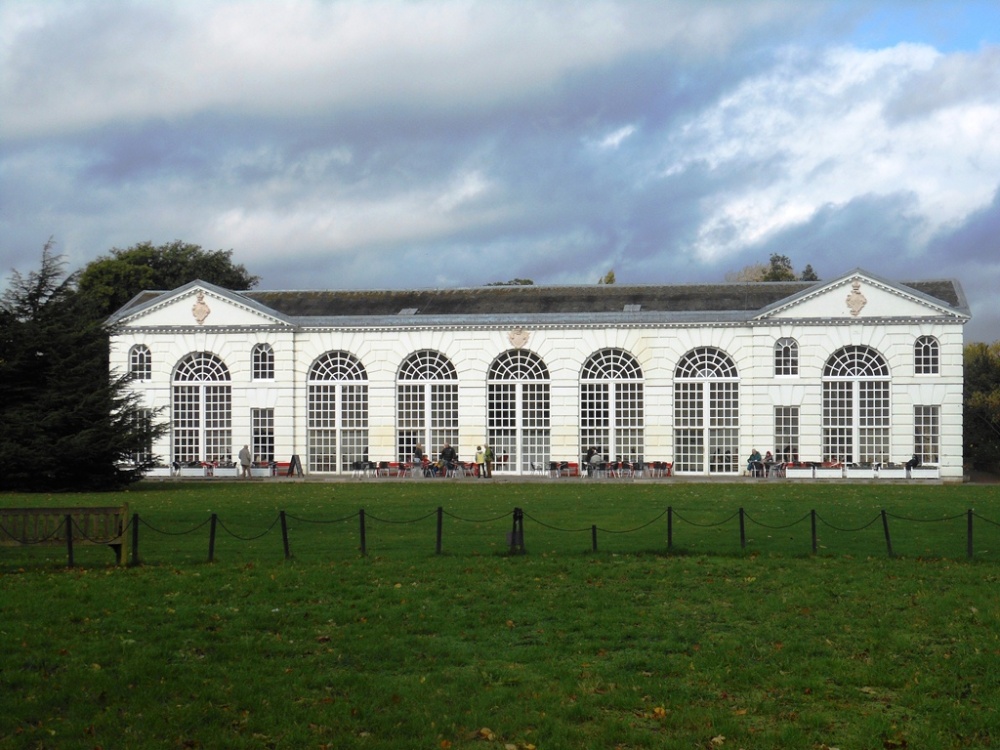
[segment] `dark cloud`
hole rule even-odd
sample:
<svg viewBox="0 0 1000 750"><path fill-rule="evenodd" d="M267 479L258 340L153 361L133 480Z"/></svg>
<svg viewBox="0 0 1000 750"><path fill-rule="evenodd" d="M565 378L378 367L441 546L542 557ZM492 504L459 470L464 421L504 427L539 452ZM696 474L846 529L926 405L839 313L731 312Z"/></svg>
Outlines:
<svg viewBox="0 0 1000 750"><path fill-rule="evenodd" d="M772 253L789 256L798 272L809 263L820 275L836 276L854 267L862 267L890 278L902 278L918 261L913 258L922 254L918 235L926 228L926 220L921 216L914 195L905 193L889 196L866 195L858 197L843 205L827 205L815 213L810 220L781 232L758 246L749 248L746 256L766 261Z"/></svg>
<svg viewBox="0 0 1000 750"><path fill-rule="evenodd" d="M929 245L928 256L934 258L946 258L950 261L982 261L1000 265L1000 186L988 206L973 212L962 222L956 226L951 226L936 235Z"/></svg>

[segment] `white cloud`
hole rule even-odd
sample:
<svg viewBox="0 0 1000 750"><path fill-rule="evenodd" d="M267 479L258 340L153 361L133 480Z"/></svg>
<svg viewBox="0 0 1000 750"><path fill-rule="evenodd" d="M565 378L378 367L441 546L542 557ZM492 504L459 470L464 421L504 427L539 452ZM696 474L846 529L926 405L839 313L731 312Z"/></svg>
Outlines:
<svg viewBox="0 0 1000 750"><path fill-rule="evenodd" d="M623 141L635 133L636 129L634 125L626 125L614 131L606 136L597 143L598 147L602 149L614 150L618 148Z"/></svg>
<svg viewBox="0 0 1000 750"><path fill-rule="evenodd" d="M928 217L927 235L992 200L1000 170L1000 147L994 134L1000 131L1000 95L985 103L980 95L970 102L950 99L947 105L901 121L886 117L885 102L902 95L939 60L939 55L928 47L904 45L877 52L841 48L827 53L815 67L806 53L790 53L782 66L744 82L716 106L692 119L672 143L666 175L676 175L698 162L705 162L715 173L747 171L753 177L732 179L706 203L707 212L696 248L704 259L720 258L805 220L827 205L844 205L860 195L914 194L919 210Z"/></svg>

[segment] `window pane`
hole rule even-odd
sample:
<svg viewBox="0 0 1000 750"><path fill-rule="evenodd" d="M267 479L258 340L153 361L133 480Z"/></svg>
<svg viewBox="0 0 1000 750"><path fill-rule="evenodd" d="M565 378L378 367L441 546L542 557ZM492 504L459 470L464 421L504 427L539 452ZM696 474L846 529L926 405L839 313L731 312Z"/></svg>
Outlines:
<svg viewBox="0 0 1000 750"><path fill-rule="evenodd" d="M914 350L914 364L915 374L938 374L939 370L939 345L935 338L928 336L923 336L916 339Z"/></svg>
<svg viewBox="0 0 1000 750"><path fill-rule="evenodd" d="M353 462L368 460L368 391L367 372L356 356L344 351L329 351L318 358L310 368L308 390L307 421L310 471L323 472L351 471Z"/></svg>
<svg viewBox="0 0 1000 750"><path fill-rule="evenodd" d="M775 440L774 457L777 462L783 463L799 461L799 408L792 406L786 407L776 407L774 415L774 428Z"/></svg>
<svg viewBox="0 0 1000 750"><path fill-rule="evenodd" d="M940 406L915 406L914 411L914 451L920 458L923 463L939 464L940 438Z"/></svg>
<svg viewBox="0 0 1000 750"><path fill-rule="evenodd" d="M740 464L739 449L739 392L738 371L728 354L713 347L700 347L690 351L679 361L675 373L674 396L675 472L738 473Z"/></svg>
<svg viewBox="0 0 1000 750"><path fill-rule="evenodd" d="M252 452L254 457L257 461L270 462L274 461L274 409L256 409L251 409Z"/></svg>

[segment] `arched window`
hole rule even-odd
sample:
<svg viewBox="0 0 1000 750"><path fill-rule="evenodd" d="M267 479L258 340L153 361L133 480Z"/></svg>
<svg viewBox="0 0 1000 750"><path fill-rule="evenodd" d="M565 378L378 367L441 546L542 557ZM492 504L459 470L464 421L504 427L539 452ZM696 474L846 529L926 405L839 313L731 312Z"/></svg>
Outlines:
<svg viewBox="0 0 1000 750"><path fill-rule="evenodd" d="M231 460L233 453L232 441L230 373L224 362L210 352L196 352L186 355L175 367L173 381L172 444L173 460L183 463L202 461L214 462Z"/></svg>
<svg viewBox="0 0 1000 750"><path fill-rule="evenodd" d="M449 359L439 352L431 350L421 350L409 355L401 364L397 377L397 449L399 461L410 461L415 446L421 443L425 455L435 456L446 442L457 448L459 436L458 427L458 386L457 371Z"/></svg>
<svg viewBox="0 0 1000 750"><path fill-rule="evenodd" d="M796 340L792 338L781 338L776 341L774 351L774 374L779 377L784 376L797 376L799 373L799 366L798 345Z"/></svg>
<svg viewBox="0 0 1000 750"><path fill-rule="evenodd" d="M737 473L740 465L739 446L739 376L735 364L729 355L715 347L700 347L687 352L679 361L675 370L674 401L674 469L678 472L705 473L707 468L708 473Z"/></svg>
<svg viewBox="0 0 1000 750"><path fill-rule="evenodd" d="M916 375L930 375L939 373L939 356L940 348L937 339L931 336L921 336L916 339L914 347L914 370Z"/></svg>
<svg viewBox="0 0 1000 750"><path fill-rule="evenodd" d="M350 471L353 463L368 460L368 387L366 370L354 355L343 351L330 351L319 357L311 366L308 375L308 463L310 472Z"/></svg>
<svg viewBox="0 0 1000 750"><path fill-rule="evenodd" d="M252 350L252 378L255 380L273 380L275 376L275 370L274 355L272 347L266 343L257 343Z"/></svg>
<svg viewBox="0 0 1000 750"><path fill-rule="evenodd" d="M853 345L839 349L827 360L823 374L823 460L848 463L889 461L890 413L890 373L885 358L871 347Z"/></svg>
<svg viewBox="0 0 1000 750"><path fill-rule="evenodd" d="M140 344L132 347L129 354L129 372L132 379L141 381L150 380L152 376L151 353L147 346Z"/></svg>
<svg viewBox="0 0 1000 750"><path fill-rule="evenodd" d="M609 460L640 461L644 459L644 408L643 375L640 365L633 355L621 349L609 348L595 353L585 361L581 371L580 394L580 456L592 447Z"/></svg>
<svg viewBox="0 0 1000 750"><path fill-rule="evenodd" d="M488 439L496 457L496 471L510 470L521 473L531 471L532 465L545 467L550 459L550 378L547 367L537 354L525 350L513 350L502 353L493 361L488 374Z"/></svg>

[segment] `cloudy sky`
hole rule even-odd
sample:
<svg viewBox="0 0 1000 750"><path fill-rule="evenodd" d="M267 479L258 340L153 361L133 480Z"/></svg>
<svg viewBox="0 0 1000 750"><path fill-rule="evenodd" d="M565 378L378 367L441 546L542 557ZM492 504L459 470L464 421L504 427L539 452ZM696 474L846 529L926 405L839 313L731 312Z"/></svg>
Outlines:
<svg viewBox="0 0 1000 750"><path fill-rule="evenodd" d="M1000 340L1000 2L710 0L518 2L357 0L0 0L0 280L35 268L49 236L74 270L115 247L183 240L210 249L230 249L266 289L458 287L523 277L547 284L592 283L612 268L619 283L713 281L778 252L830 279L859 266L890 279L958 278L975 314L966 340Z"/></svg>

